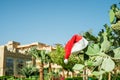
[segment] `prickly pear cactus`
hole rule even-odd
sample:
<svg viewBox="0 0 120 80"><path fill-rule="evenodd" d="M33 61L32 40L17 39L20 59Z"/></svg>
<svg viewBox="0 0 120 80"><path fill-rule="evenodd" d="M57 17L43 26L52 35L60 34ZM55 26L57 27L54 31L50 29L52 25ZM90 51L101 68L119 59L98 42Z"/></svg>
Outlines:
<svg viewBox="0 0 120 80"><path fill-rule="evenodd" d="M119 21L116 23L111 25L112 29L116 30L120 30L120 21Z"/></svg>
<svg viewBox="0 0 120 80"><path fill-rule="evenodd" d="M120 10L115 13L116 19L117 17L120 21Z"/></svg>
<svg viewBox="0 0 120 80"><path fill-rule="evenodd" d="M112 5L109 13L110 17L110 21L112 29L118 31L120 31L120 10L115 3L114 5Z"/></svg>

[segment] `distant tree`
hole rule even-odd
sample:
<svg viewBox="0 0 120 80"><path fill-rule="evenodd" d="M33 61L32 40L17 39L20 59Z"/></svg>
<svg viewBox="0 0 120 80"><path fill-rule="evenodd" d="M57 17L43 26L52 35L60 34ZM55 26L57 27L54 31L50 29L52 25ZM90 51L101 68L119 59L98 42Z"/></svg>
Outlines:
<svg viewBox="0 0 120 80"><path fill-rule="evenodd" d="M74 71L72 69L75 64L78 63L82 63L82 60L80 56L79 57L76 55L72 55L70 56L68 64L65 64L64 61L64 56L65 54L64 47L60 45L59 44L54 52L53 50L50 54L52 61L57 64L61 66L62 66L63 70L70 71ZM64 74L64 73L63 72L63 74Z"/></svg>
<svg viewBox="0 0 120 80"><path fill-rule="evenodd" d="M40 66L39 64L40 68L39 70L40 76L40 80L44 80L44 63L49 62L50 57L49 56L48 52L45 50L39 50L35 48L30 48L32 49L28 52L34 57L36 57L34 58L40 61Z"/></svg>

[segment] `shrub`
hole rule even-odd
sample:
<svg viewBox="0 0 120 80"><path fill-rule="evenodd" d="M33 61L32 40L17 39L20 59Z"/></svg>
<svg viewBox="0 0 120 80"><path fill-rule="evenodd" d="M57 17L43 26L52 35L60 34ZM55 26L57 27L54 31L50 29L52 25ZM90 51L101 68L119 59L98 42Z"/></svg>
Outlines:
<svg viewBox="0 0 120 80"><path fill-rule="evenodd" d="M74 77L70 78L66 78L65 80L83 80L83 78L81 77Z"/></svg>

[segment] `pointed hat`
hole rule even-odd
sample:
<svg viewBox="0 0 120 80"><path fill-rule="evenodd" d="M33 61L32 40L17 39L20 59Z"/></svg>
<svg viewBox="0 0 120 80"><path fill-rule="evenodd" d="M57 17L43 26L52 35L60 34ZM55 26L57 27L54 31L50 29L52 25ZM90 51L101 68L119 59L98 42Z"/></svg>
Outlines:
<svg viewBox="0 0 120 80"><path fill-rule="evenodd" d="M71 53L75 53L79 52L83 49L87 47L88 43L88 42L84 37L77 34L75 34L75 36L74 34L70 40L69 40L65 46L65 55L64 59L65 57L64 62L66 65L68 63L68 59L71 54Z"/></svg>

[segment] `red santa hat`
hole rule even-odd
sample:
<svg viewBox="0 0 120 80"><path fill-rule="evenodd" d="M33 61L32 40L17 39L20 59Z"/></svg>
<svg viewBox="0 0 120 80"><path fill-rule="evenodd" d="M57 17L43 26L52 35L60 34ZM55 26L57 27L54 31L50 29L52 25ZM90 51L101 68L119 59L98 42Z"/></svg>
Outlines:
<svg viewBox="0 0 120 80"><path fill-rule="evenodd" d="M88 43L88 42L84 37L77 34L75 34L75 36L74 34L70 40L69 40L65 46L65 56L64 63L67 64L68 63L68 59L71 54L72 53L76 53L83 49L87 47Z"/></svg>

